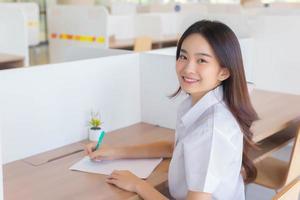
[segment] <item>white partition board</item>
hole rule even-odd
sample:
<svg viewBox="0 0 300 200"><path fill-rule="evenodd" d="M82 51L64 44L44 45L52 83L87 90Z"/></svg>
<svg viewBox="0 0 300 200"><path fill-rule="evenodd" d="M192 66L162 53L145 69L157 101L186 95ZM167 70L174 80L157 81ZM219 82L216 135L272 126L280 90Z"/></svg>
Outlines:
<svg viewBox="0 0 300 200"><path fill-rule="evenodd" d="M252 38L243 38L239 39L240 46L242 54L243 62L246 77L246 81L255 83L254 78L254 56L255 52L254 45L254 39Z"/></svg>
<svg viewBox="0 0 300 200"><path fill-rule="evenodd" d="M39 44L40 40L40 36L39 19L39 8L37 4L35 3L0 3L0 8L17 8L21 9L21 10L26 17L25 21L28 33L27 35L28 37L28 42L30 46L36 45Z"/></svg>
<svg viewBox="0 0 300 200"><path fill-rule="evenodd" d="M0 200L3 200L4 197L3 192L3 167L2 162L3 164L2 158L2 154L3 156L2 151L2 130L1 126L2 127L0 123Z"/></svg>
<svg viewBox="0 0 300 200"><path fill-rule="evenodd" d="M203 14L209 13L208 12L207 5L208 5L210 4L202 3L183 3L185 4L181 4L180 7L181 7L180 12L184 12L188 13L193 12L197 12Z"/></svg>
<svg viewBox="0 0 300 200"><path fill-rule="evenodd" d="M145 53L140 55L141 86L141 95L142 117L142 121L168 128L175 128L176 119L177 113L177 107L184 97L184 95L171 99L168 96L177 91L179 85L176 74L175 67L175 56L158 55Z"/></svg>
<svg viewBox="0 0 300 200"><path fill-rule="evenodd" d="M159 15L151 14L140 14L134 18L135 20L135 37L144 36L148 36L154 38L158 38L162 36L162 20L160 16Z"/></svg>
<svg viewBox="0 0 300 200"><path fill-rule="evenodd" d="M160 13L142 14L140 13L135 15L128 15L124 16L112 15L109 16L109 23L108 27L110 36L114 36L117 39L131 39L138 36L149 36L153 38L159 38L162 36L172 36L178 34L177 13Z"/></svg>
<svg viewBox="0 0 300 200"><path fill-rule="evenodd" d="M174 13L169 12L171 13L155 13L155 15L158 15L161 19L161 34L164 35L177 35L178 33L178 23L177 19L178 17L178 13Z"/></svg>
<svg viewBox="0 0 300 200"><path fill-rule="evenodd" d="M131 39L135 37L135 19L134 21L135 16L133 15L109 15L108 20L108 32L109 36L114 36L115 39Z"/></svg>
<svg viewBox="0 0 300 200"><path fill-rule="evenodd" d="M207 8L206 4L200 3L186 3L172 2L165 4L153 3L148 6L148 11L152 13L159 12L173 13L188 12L199 12L201 13L206 12Z"/></svg>
<svg viewBox="0 0 300 200"><path fill-rule="evenodd" d="M298 44L300 44L300 15L296 16L261 16L254 22L257 29L254 36L254 46L255 52L254 57L254 81L257 87L268 90L273 90L297 94L300 94L300 81L299 77L300 71L299 49Z"/></svg>
<svg viewBox="0 0 300 200"><path fill-rule="evenodd" d="M42 152L87 138L87 126L91 110L100 111L104 129L109 131L130 125L141 121L140 93L139 54L130 54L72 62L23 69L3 70L0 73L0 108L1 112L0 121L2 125L3 151L3 159L4 163L19 159Z"/></svg>
<svg viewBox="0 0 300 200"><path fill-rule="evenodd" d="M241 14L243 11L243 6L242 6L239 4L234 4L222 3L219 3L215 4L206 4L207 10L208 13L219 14L217 13L230 14Z"/></svg>
<svg viewBox="0 0 300 200"><path fill-rule="evenodd" d="M166 47L168 48L164 48L152 50L145 52L148 53L153 54L166 55L176 57L176 51L177 47Z"/></svg>
<svg viewBox="0 0 300 200"><path fill-rule="evenodd" d="M137 4L135 3L127 2L123 2L117 1L119 2L112 2L110 6L110 13L113 15L132 15L136 14L137 10Z"/></svg>
<svg viewBox="0 0 300 200"><path fill-rule="evenodd" d="M3 53L12 54L17 55L24 56L25 60L25 65L28 66L29 64L28 37L28 35L26 23L26 18L20 8L10 7L11 8L5 7L0 7L0 52Z"/></svg>
<svg viewBox="0 0 300 200"><path fill-rule="evenodd" d="M105 7L99 6L57 5L59 6L51 6L48 10L47 16L48 18L49 47L50 56L50 60L55 60L59 55L63 54L66 48L71 47L87 47L104 48L108 48L109 41L108 36L107 23L108 19L108 12Z"/></svg>
<svg viewBox="0 0 300 200"><path fill-rule="evenodd" d="M90 48L84 47L74 47L70 46L72 47L66 47L62 53L60 54L56 54L55 58L52 58L51 63L55 63L73 61L87 59L104 57L120 55L125 54L132 54L133 52L134 51L123 50L111 49L107 49L88 47Z"/></svg>
<svg viewBox="0 0 300 200"><path fill-rule="evenodd" d="M175 12L175 6L180 4L176 3L170 3L164 4L156 3L152 3L148 5L148 10L150 13L161 12Z"/></svg>
<svg viewBox="0 0 300 200"><path fill-rule="evenodd" d="M200 20L206 19L209 20L216 20L224 23L230 27L235 33L239 38L251 37L252 35L251 27L249 24L248 16L246 15L230 14L213 14L209 13L204 15L200 13L190 12L192 13L182 13L178 16L179 28L179 32L182 33L191 25L196 22Z"/></svg>

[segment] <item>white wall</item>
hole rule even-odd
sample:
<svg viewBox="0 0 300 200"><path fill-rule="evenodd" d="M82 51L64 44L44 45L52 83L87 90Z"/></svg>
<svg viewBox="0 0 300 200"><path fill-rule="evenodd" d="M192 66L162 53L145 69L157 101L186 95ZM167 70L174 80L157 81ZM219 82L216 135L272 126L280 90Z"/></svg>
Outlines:
<svg viewBox="0 0 300 200"><path fill-rule="evenodd" d="M19 69L7 70L0 71L0 108L1 112L0 121L2 125L3 151L3 162L5 163L78 141L87 138L87 121L89 120L91 109L100 110L103 123L103 128L108 131L140 122L141 118L140 97L140 88L139 59L138 54L130 54L111 57L99 58L87 60Z"/></svg>
<svg viewBox="0 0 300 200"><path fill-rule="evenodd" d="M25 65L28 66L29 64L28 40L27 31L27 27L25 17L22 11L18 8L14 8L0 7L0 52L3 53L12 54L17 55L24 56L25 60Z"/></svg>

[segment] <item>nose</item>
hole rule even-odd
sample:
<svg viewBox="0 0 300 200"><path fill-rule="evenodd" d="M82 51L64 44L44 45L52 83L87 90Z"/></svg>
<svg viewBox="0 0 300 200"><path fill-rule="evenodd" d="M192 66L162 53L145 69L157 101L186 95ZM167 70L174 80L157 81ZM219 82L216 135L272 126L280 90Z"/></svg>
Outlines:
<svg viewBox="0 0 300 200"><path fill-rule="evenodd" d="M189 60L184 67L184 71L187 73L195 72L196 70L196 64L193 60Z"/></svg>

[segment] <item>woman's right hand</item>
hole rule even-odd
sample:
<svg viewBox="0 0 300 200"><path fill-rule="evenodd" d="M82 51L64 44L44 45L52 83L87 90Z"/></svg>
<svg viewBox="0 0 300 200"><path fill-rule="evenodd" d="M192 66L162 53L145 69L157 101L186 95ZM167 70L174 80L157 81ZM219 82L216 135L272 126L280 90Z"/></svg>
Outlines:
<svg viewBox="0 0 300 200"><path fill-rule="evenodd" d="M99 149L95 150L97 142L91 142L85 146L85 154L91 158L93 160L111 160L120 158L120 155L117 155L117 153L116 148L105 145L102 144Z"/></svg>

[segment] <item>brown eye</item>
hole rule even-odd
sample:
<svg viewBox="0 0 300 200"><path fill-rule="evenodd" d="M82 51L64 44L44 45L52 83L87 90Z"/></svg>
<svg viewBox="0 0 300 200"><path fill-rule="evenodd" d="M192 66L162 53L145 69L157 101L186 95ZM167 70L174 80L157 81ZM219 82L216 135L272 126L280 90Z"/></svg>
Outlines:
<svg viewBox="0 0 300 200"><path fill-rule="evenodd" d="M179 58L177 59L182 60L186 60L187 58L187 57L183 55L179 55Z"/></svg>
<svg viewBox="0 0 300 200"><path fill-rule="evenodd" d="M207 61L203 59L198 59L197 62L198 64L207 63Z"/></svg>

